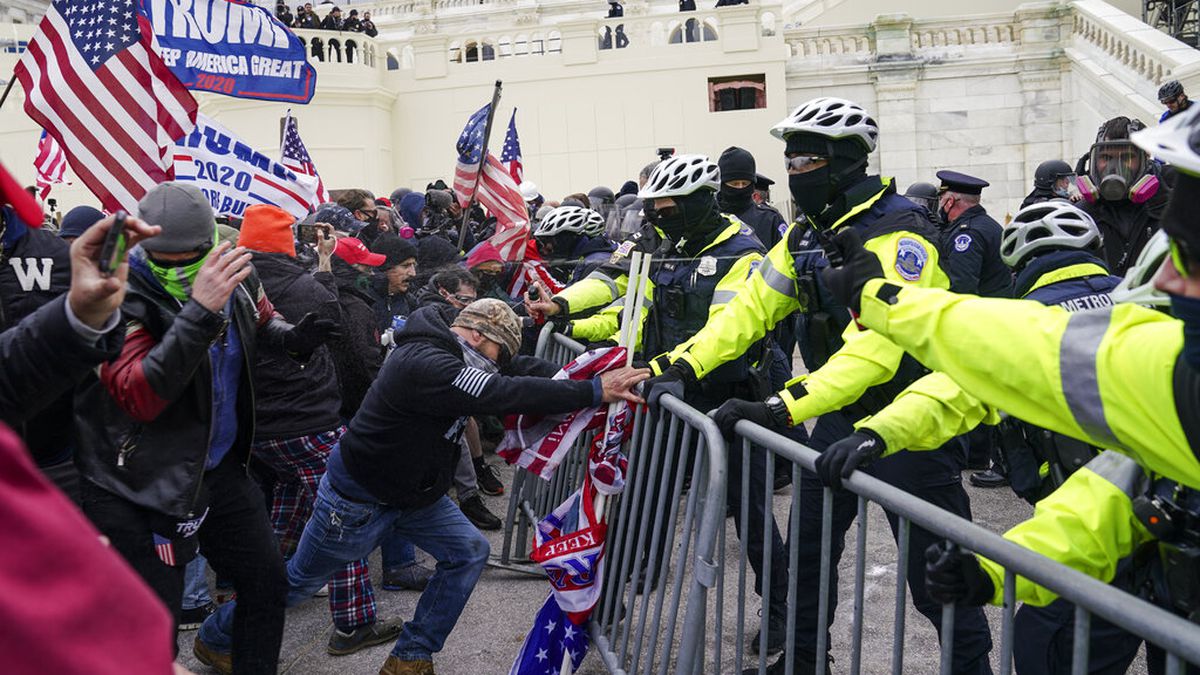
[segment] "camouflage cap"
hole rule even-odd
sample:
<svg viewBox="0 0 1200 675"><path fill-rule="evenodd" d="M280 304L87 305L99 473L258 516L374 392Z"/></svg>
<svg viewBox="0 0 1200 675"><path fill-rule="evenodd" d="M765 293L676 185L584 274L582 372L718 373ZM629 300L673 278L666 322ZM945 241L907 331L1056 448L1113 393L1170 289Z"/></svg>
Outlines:
<svg viewBox="0 0 1200 675"><path fill-rule="evenodd" d="M520 322L514 311L505 302L495 299L488 298L475 301L463 308L451 325L476 330L485 337L499 344L507 350L510 357L517 355L521 342Z"/></svg>

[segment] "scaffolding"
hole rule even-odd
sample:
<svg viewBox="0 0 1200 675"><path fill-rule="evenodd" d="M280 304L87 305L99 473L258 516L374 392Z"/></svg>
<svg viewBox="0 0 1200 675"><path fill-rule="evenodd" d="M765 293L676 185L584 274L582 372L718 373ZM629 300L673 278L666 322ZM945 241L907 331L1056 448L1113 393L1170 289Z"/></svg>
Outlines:
<svg viewBox="0 0 1200 675"><path fill-rule="evenodd" d="M1195 48L1200 46L1200 0L1143 0L1142 21Z"/></svg>

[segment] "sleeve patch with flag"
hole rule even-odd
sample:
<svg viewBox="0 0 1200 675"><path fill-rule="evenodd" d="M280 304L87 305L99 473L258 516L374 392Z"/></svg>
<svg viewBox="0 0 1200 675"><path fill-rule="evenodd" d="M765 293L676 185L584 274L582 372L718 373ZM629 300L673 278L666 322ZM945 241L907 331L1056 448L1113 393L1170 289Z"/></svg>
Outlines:
<svg viewBox="0 0 1200 675"><path fill-rule="evenodd" d="M494 374L469 366L463 368L458 374L453 382L453 386L477 398L481 395L483 389Z"/></svg>

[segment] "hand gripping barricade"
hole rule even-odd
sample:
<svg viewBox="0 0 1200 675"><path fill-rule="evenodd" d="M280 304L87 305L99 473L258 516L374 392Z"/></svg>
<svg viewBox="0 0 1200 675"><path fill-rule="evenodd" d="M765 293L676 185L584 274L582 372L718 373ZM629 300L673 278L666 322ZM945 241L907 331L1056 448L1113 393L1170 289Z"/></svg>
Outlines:
<svg viewBox="0 0 1200 675"><path fill-rule="evenodd" d="M844 482L845 489L857 495L857 537L853 567L853 614L848 643L832 645L839 661L848 651L849 668L839 667L838 672L953 673L955 605L944 605L941 612L941 654L925 653L905 654L906 590L905 577L910 528L917 525L958 546L989 558L1005 567L1004 598L998 656L1001 675L1009 675L1013 669L1015 586L1018 575L1049 589L1075 605L1071 674L1089 673L1089 629L1094 615L1164 650L1166 654L1165 673L1183 675L1187 663L1200 665L1200 626L1125 592L1053 561L860 471ZM692 643L709 652L710 665L686 671L682 664L703 664L705 655L679 654L680 672L742 672L743 667L764 671L768 660L762 653L750 661L742 655L746 607L755 603L746 593L747 558L743 547L736 570L724 568L724 556L717 554L716 610L706 620L704 642ZM896 563L890 666L884 672L880 658L864 663L864 609L866 605L868 504L873 502L899 518L897 557L880 562ZM732 461L742 461L743 496L748 494L750 443L767 451L765 470L768 486L777 470L793 471L793 486L800 486L800 469L812 471L818 452L744 420L736 426L740 452L731 452ZM825 625L831 570L832 490L823 487L818 627ZM795 606L799 496L795 490L787 510L790 517L788 607ZM790 673L794 648L794 615L789 611L786 646L783 652ZM827 647L825 630L816 630L816 654L824 654ZM760 621L762 647L766 646L768 623L765 611ZM767 517L774 514L775 501L784 499L767 493ZM771 541L767 538L764 565L770 575ZM735 579L735 594L724 590L724 579ZM867 633L867 641L880 640L879 627ZM763 606L770 606L770 584L765 584ZM816 673L827 672L824 659L816 659ZM729 601L735 610L721 610L722 599ZM734 647L732 656L722 652L731 640ZM723 524L717 552L725 547ZM732 505L747 515L748 503ZM688 612L705 609L689 605Z"/></svg>

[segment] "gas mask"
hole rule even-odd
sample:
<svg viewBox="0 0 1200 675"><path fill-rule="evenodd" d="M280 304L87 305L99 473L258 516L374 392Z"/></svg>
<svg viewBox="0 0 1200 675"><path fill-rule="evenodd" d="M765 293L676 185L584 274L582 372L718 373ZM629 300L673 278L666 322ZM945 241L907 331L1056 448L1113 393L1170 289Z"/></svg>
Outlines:
<svg viewBox="0 0 1200 675"><path fill-rule="evenodd" d="M1116 202L1127 199L1134 204L1143 204L1157 193L1159 182L1157 176L1148 172L1149 160L1144 152L1127 140L1097 142L1092 147L1088 160L1088 173L1077 178L1077 185L1082 196L1090 204L1100 200Z"/></svg>

